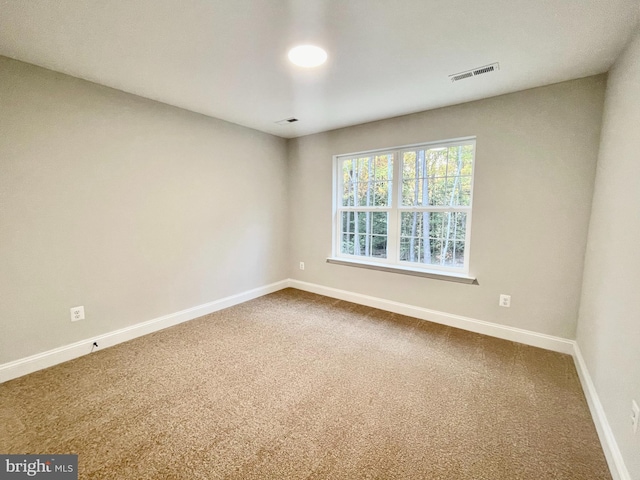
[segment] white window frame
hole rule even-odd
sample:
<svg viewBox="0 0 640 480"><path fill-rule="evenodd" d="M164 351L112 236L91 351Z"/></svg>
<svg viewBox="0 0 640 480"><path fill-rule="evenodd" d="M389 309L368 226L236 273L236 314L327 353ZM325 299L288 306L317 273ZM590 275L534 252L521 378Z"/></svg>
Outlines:
<svg viewBox="0 0 640 480"><path fill-rule="evenodd" d="M371 268L388 271L403 270L411 274L422 272L458 276L468 279L471 248L471 230L476 162L476 137L462 137L460 138L414 144L388 148L333 155L333 193L332 258L328 259L329 263L351 264L358 266L371 266ZM406 151L421 149L445 148L473 144L473 157L471 177L471 190L469 206L428 206L402 206L402 154ZM400 217L402 212L466 212L464 263L462 267L400 261ZM393 154L393 167L391 205L383 207L374 207L360 206L346 207L342 206L343 184L342 161L358 156L370 156L382 154ZM348 254L341 252L341 227L342 215L344 211L373 212L388 212L387 258L368 257Z"/></svg>

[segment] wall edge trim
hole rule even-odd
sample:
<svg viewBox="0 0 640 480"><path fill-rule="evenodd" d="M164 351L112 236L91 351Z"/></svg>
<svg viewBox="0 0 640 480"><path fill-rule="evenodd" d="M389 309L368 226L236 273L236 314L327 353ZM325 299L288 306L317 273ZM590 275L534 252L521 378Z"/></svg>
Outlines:
<svg viewBox="0 0 640 480"><path fill-rule="evenodd" d="M473 332L558 352L572 355L581 384L610 470L614 480L632 480L629 474L582 354L577 341L439 311L293 279L286 279L150 320L0 365L0 383L89 354L94 342L99 342L100 350L239 304L289 287L333 298L409 316Z"/></svg>
<svg viewBox="0 0 640 480"><path fill-rule="evenodd" d="M120 329L46 351L0 365L0 383L32 373L91 353L94 341L98 343L100 347L93 351L101 350L133 339L154 332L245 302L288 287L290 281L287 279L226 297L200 305L125 327Z"/></svg>
<svg viewBox="0 0 640 480"><path fill-rule="evenodd" d="M558 352L572 355L574 351L574 341L572 340L527 330L434 310L394 301L302 281L290 279L290 287L334 298L413 317L469 331Z"/></svg>
<svg viewBox="0 0 640 480"><path fill-rule="evenodd" d="M577 342L574 342L574 360L576 368L592 417L610 470L614 480L631 480L631 477L627 469L621 452L616 441L612 430L608 421L603 407L581 351Z"/></svg>
<svg viewBox="0 0 640 480"><path fill-rule="evenodd" d="M290 279L289 286L301 290L392 312L410 316L445 325L545 349L572 355L583 391L590 409L591 415L612 476L614 480L631 480L620 451L579 347L576 341L572 340L476 319L411 305L371 296L311 283Z"/></svg>

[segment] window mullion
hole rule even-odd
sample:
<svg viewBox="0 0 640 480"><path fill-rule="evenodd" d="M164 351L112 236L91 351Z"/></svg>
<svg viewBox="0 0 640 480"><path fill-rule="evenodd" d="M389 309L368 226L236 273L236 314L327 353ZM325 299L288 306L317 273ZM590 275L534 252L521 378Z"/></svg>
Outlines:
<svg viewBox="0 0 640 480"><path fill-rule="evenodd" d="M399 229L400 225L399 212L399 206L401 202L401 187L402 183L401 172L401 162L400 151L396 150L393 154L392 202L388 220L387 255L389 260L394 263L397 263L399 259L399 252L400 244L399 240L400 234Z"/></svg>
<svg viewBox="0 0 640 480"><path fill-rule="evenodd" d="M332 251L334 257L341 253L342 221L342 215L339 208L342 204L344 184L343 173L343 162L334 156L333 174L335 179L334 183L337 187L333 197L333 223L332 232L333 242Z"/></svg>

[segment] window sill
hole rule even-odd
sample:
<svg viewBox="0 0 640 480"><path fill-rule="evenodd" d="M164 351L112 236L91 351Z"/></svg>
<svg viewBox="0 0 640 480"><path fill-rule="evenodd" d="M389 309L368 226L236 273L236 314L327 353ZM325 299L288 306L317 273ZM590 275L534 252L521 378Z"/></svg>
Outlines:
<svg viewBox="0 0 640 480"><path fill-rule="evenodd" d="M466 275L453 273L453 272L428 271L414 268L397 266L392 266L369 262L364 262L331 257L326 259L327 263L346 266L350 266L387 272L421 277L460 283L478 285L477 279Z"/></svg>

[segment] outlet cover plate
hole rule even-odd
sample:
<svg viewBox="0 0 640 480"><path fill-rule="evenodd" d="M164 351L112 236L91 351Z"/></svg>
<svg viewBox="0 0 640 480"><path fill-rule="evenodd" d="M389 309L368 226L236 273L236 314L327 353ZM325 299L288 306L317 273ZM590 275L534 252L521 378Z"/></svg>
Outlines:
<svg viewBox="0 0 640 480"><path fill-rule="evenodd" d="M511 297L510 295L502 294L501 294L499 298L499 306L504 307L510 307Z"/></svg>
<svg viewBox="0 0 640 480"><path fill-rule="evenodd" d="M83 306L78 306L76 307L72 307L70 310L71 321L73 322L85 319L85 315L84 308Z"/></svg>

